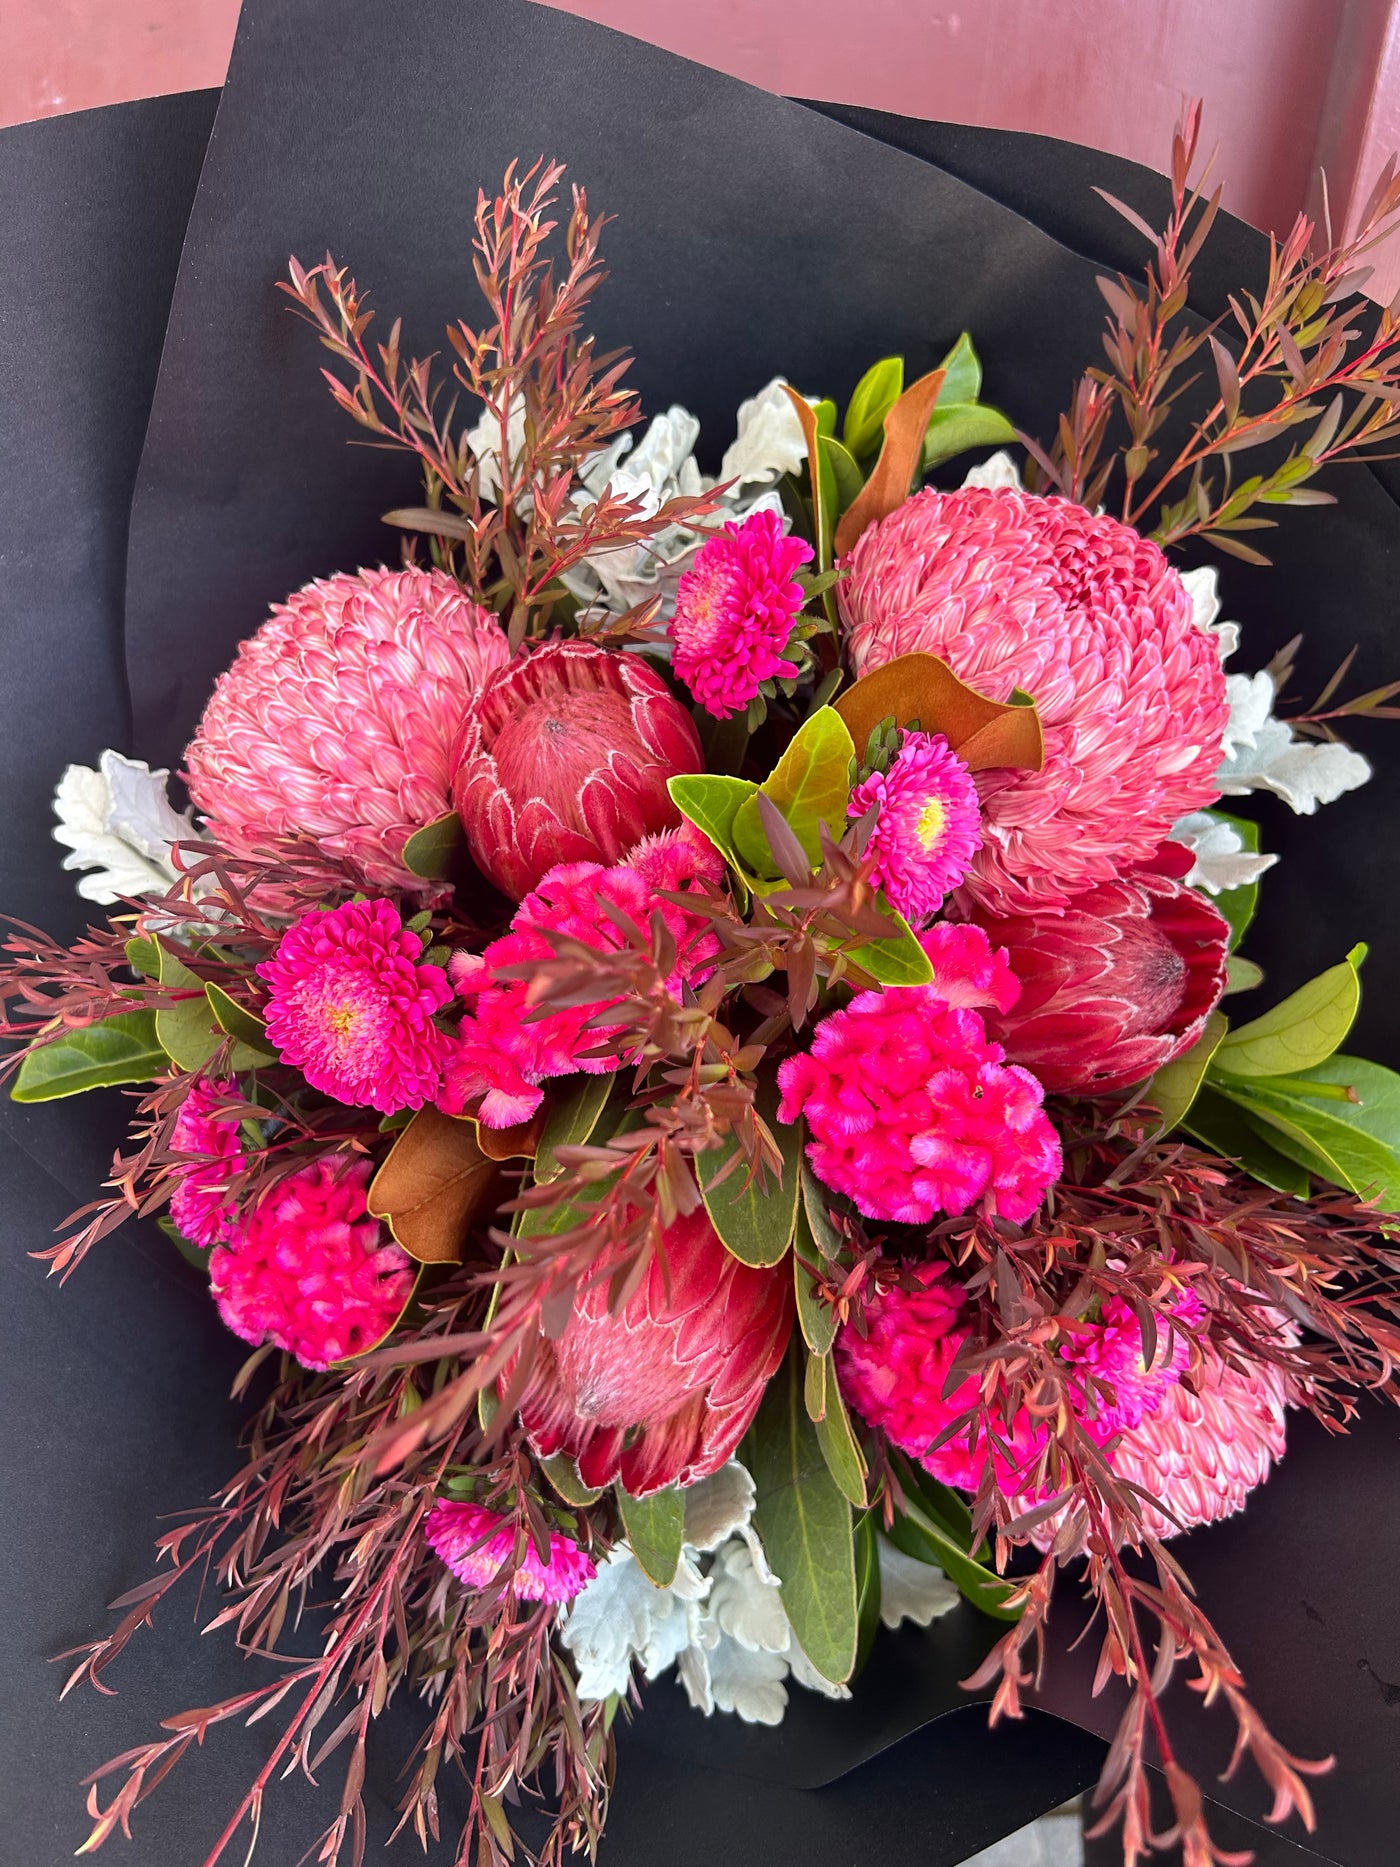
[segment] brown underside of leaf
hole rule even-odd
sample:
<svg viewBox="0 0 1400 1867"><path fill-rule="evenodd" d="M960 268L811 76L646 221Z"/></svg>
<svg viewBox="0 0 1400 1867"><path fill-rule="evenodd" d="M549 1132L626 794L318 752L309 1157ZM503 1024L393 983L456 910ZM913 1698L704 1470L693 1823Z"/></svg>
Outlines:
<svg viewBox="0 0 1400 1867"><path fill-rule="evenodd" d="M941 658L923 652L898 657L859 679L832 704L851 733L858 759L863 759L870 735L881 722L892 717L900 725L916 719L924 731L941 733L971 771L996 767L1040 770L1045 756L1040 723L1035 705L999 704L964 684Z"/></svg>
<svg viewBox="0 0 1400 1867"><path fill-rule="evenodd" d="M459 1262L472 1227L496 1208L501 1192L500 1160L512 1155L487 1153L474 1121L454 1119L431 1107L423 1107L402 1132L371 1183L367 1202L370 1213L386 1221L395 1240L417 1261L425 1263ZM507 1135L519 1137L523 1130L513 1129L492 1135L490 1145L499 1150ZM522 1152L517 1143L511 1153Z"/></svg>
<svg viewBox="0 0 1400 1867"><path fill-rule="evenodd" d="M834 547L838 559L850 550L866 528L893 512L909 498L914 475L921 461L925 435L946 374L940 369L923 376L902 393L885 418L883 447L869 479L840 520L835 532Z"/></svg>

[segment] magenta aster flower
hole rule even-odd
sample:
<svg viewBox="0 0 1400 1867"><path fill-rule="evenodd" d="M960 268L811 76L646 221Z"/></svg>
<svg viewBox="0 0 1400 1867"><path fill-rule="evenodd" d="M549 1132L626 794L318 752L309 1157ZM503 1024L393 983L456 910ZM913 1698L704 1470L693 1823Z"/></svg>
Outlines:
<svg viewBox="0 0 1400 1867"><path fill-rule="evenodd" d="M1060 1143L1042 1107L1042 1087L1027 1070L1004 1064L1002 1048L988 1040L978 1011L950 1004L937 984L864 992L817 1024L809 1053L792 1056L779 1067L780 1121L805 1118L811 1134L807 1157L820 1180L849 1197L868 1218L925 1224L939 1212L961 1214L977 1203L1019 1224L1030 1217L1062 1169ZM963 928L933 944L945 976L957 977L956 952L986 960L991 949L979 929Z"/></svg>
<svg viewBox="0 0 1400 1867"><path fill-rule="evenodd" d="M170 1218L183 1238L206 1248L222 1241L236 1213L229 1196L231 1182L243 1166L244 1154L237 1121L216 1119L216 1111L239 1093L232 1080L211 1080L196 1078L171 1127L171 1147L177 1155L199 1157L177 1162L173 1170L178 1179L170 1200Z"/></svg>
<svg viewBox="0 0 1400 1867"><path fill-rule="evenodd" d="M484 1588L494 1581L515 1551L516 1531L500 1514L470 1503L439 1499L431 1508L423 1532L431 1548L461 1582L474 1589ZM548 1560L542 1561L532 1541L527 1539L526 1554L511 1575L510 1588L517 1598L558 1603L574 1598L596 1574L596 1563L575 1542L559 1533L550 1532Z"/></svg>
<svg viewBox="0 0 1400 1867"><path fill-rule="evenodd" d="M352 866L371 886L422 891L424 884L404 867L400 854L409 835L451 810L450 777L464 721L486 679L509 659L506 638L497 620L442 571L412 569L362 571L313 582L274 608L270 619L242 646L232 667L220 677L186 756L191 794L222 847L244 856L267 856L279 838L306 835Z"/></svg>
<svg viewBox="0 0 1400 1867"><path fill-rule="evenodd" d="M437 1094L451 1040L432 1021L454 996L442 967L417 963L424 945L419 935L404 927L392 902L379 898L306 913L282 938L272 958L256 969L269 988L266 1034L285 1062L301 1070L311 1086L343 1103L391 1112L417 1107Z"/></svg>
<svg viewBox="0 0 1400 1867"><path fill-rule="evenodd" d="M678 585L675 612L669 627L674 645L673 666L699 703L712 715L724 718L744 710L766 680L797 675L798 666L784 657L804 595L795 573L815 555L809 543L784 534L781 516L768 508L751 513L741 524L731 523L704 544Z"/></svg>
<svg viewBox="0 0 1400 1867"><path fill-rule="evenodd" d="M1001 915L1062 903L1150 858L1176 818L1215 799L1228 704L1216 643L1193 622L1191 598L1158 547L1117 521L1064 500L970 487L950 494L922 491L862 535L846 561L850 574L838 587L854 670L860 675L908 652L940 655L963 681L1001 702L1019 688L1034 696L1046 745L1043 769L979 772L983 841L961 890L968 900Z"/></svg>
<svg viewBox="0 0 1400 1867"><path fill-rule="evenodd" d="M916 925L928 920L940 908L946 895L962 880L981 844L980 805L973 777L941 734L907 731L887 773L874 772L851 792L848 815L856 820L873 809L878 811L865 852L874 858L873 877L896 910Z"/></svg>
<svg viewBox="0 0 1400 1867"><path fill-rule="evenodd" d="M368 1214L364 1194L372 1171L366 1160L325 1156L282 1181L244 1210L228 1230L227 1243L210 1254L210 1283L223 1321L236 1335L253 1344L271 1341L306 1367L318 1370L372 1348L392 1327L412 1291L416 1271L411 1258L396 1244L385 1240L379 1221Z"/></svg>

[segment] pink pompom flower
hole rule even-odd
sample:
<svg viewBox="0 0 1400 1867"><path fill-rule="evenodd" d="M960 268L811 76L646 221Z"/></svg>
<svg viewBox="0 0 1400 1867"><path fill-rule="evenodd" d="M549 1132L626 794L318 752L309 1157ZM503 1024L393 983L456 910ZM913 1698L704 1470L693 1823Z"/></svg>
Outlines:
<svg viewBox="0 0 1400 1867"><path fill-rule="evenodd" d="M795 573L815 555L808 542L785 534L779 514L763 508L706 541L678 583L675 611L669 627L674 645L673 665L677 674L708 713L723 719L744 710L767 680L798 675L799 667L784 657L804 595Z"/></svg>
<svg viewBox="0 0 1400 1867"><path fill-rule="evenodd" d="M172 1126L170 1145L175 1155L199 1158L177 1161L172 1169L177 1181L170 1200L170 1217L183 1238L203 1248L222 1242L236 1213L230 1198L231 1183L245 1162L238 1121L217 1118L217 1111L238 1095L237 1085L229 1080L209 1080L199 1077L192 1084Z"/></svg>
<svg viewBox="0 0 1400 1867"><path fill-rule="evenodd" d="M980 1201L987 1210L1020 1224L1030 1217L1062 1169L1060 1142L1043 1110L1041 1086L1027 1070L1004 1064L1002 1048L988 1040L978 1011L949 1003L938 984L864 992L816 1025L810 1052L789 1057L779 1068L780 1121L806 1120L811 1136L806 1155L822 1182L849 1197L868 1218L924 1224L940 1213L961 1214ZM981 929L949 927L930 942L944 977L966 994L990 989L969 982L993 957ZM994 987L1005 996L1005 956L992 965Z"/></svg>
<svg viewBox="0 0 1400 1867"><path fill-rule="evenodd" d="M443 968L418 962L424 946L420 936L404 926L392 902L376 899L309 911L284 934L272 958L256 969L269 988L266 1034L285 1062L301 1070L311 1086L341 1102L389 1113L418 1106L437 1095L451 1041L433 1021L454 996Z"/></svg>
<svg viewBox="0 0 1400 1867"><path fill-rule="evenodd" d="M306 1367L319 1370L374 1347L391 1328L412 1292L416 1271L411 1259L397 1244L386 1241L379 1221L368 1214L365 1194L371 1170L366 1160L344 1156L322 1158L283 1180L244 1209L210 1259L211 1285L221 1317L234 1334L253 1344L269 1341Z"/></svg>
<svg viewBox="0 0 1400 1867"><path fill-rule="evenodd" d="M470 1588L481 1589L490 1585L513 1556L516 1544L516 1529L498 1513L470 1503L439 1499L433 1506L424 1525L425 1540L458 1579ZM517 1598L555 1603L573 1599L596 1574L596 1563L574 1541L556 1532L550 1532L548 1559L542 1561L532 1540L527 1539L526 1555L511 1573L510 1590Z"/></svg>
<svg viewBox="0 0 1400 1867"><path fill-rule="evenodd" d="M878 811L864 853L874 859L873 877L897 911L918 926L936 914L948 893L962 880L981 845L980 806L973 776L942 735L908 731L886 773L874 772L851 791L848 813L853 820Z"/></svg>

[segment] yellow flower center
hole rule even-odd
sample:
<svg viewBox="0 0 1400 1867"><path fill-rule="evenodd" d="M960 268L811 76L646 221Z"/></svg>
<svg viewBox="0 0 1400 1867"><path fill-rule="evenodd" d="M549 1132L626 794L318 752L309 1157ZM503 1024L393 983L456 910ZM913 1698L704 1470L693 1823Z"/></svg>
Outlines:
<svg viewBox="0 0 1400 1867"><path fill-rule="evenodd" d="M934 796L926 802L917 820L916 833L923 850L928 851L941 839L946 823L946 810L942 801Z"/></svg>

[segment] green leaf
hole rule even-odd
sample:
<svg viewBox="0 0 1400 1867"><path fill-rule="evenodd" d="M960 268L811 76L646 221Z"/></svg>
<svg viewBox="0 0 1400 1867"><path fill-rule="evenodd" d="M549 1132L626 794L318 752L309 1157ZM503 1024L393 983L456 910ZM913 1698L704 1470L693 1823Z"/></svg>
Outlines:
<svg viewBox="0 0 1400 1867"><path fill-rule="evenodd" d="M835 495L833 509L837 517L857 498L864 483L864 475L853 456L842 443L830 436L821 436L820 443L824 463L829 463Z"/></svg>
<svg viewBox="0 0 1400 1867"><path fill-rule="evenodd" d="M1229 1094L1244 1106L1252 1118L1264 1123L1279 1149L1301 1165L1388 1212L1400 1211L1400 1154L1391 1142L1381 1137L1390 1130L1393 1112L1389 1090L1371 1107L1370 1118L1378 1133L1361 1124L1364 1106L1335 1101L1315 1101L1304 1094L1274 1086L1265 1078L1230 1085Z"/></svg>
<svg viewBox="0 0 1400 1867"><path fill-rule="evenodd" d="M1213 1152L1237 1163L1242 1170L1273 1190L1304 1199L1308 1197L1311 1182L1307 1170L1278 1149L1249 1118L1243 1109L1207 1084L1200 1091L1181 1125L1183 1130Z"/></svg>
<svg viewBox="0 0 1400 1867"><path fill-rule="evenodd" d="M1261 883L1257 880L1218 894L1213 903L1231 925L1230 951L1235 952L1255 914ZM1260 845L1260 831L1256 822L1218 810L1203 813L1235 829L1247 853L1258 854Z"/></svg>
<svg viewBox="0 0 1400 1867"><path fill-rule="evenodd" d="M673 776L668 782L668 792L680 813L710 840L731 865L743 868L734 845L734 823L740 808L753 797L758 788L755 783L735 777L711 774Z"/></svg>
<svg viewBox="0 0 1400 1867"><path fill-rule="evenodd" d="M963 332L939 366L944 372L944 380L940 394L940 404L975 403L980 395L982 383L982 369L980 361L968 333Z"/></svg>
<svg viewBox="0 0 1400 1867"><path fill-rule="evenodd" d="M12 1101L28 1104L63 1098L99 1088L148 1081L159 1075L167 1066L167 1056L157 1037L155 1014L141 1009L117 1014L96 1024L68 1032L25 1056L10 1092Z"/></svg>
<svg viewBox="0 0 1400 1867"><path fill-rule="evenodd" d="M833 836L839 838L845 828L855 750L849 729L834 708L822 707L803 722L771 774L759 788L772 800L794 831L810 861L815 865L821 857L820 825L825 824ZM766 876L778 873L754 796L739 804L730 828L734 846L753 873Z"/></svg>
<svg viewBox="0 0 1400 1867"><path fill-rule="evenodd" d="M755 1524L772 1570L780 1579L782 1601L797 1639L812 1666L831 1683L844 1683L855 1668L859 1626L851 1507L830 1472L802 1400L799 1355L791 1352L767 1390L742 1455L756 1483Z"/></svg>
<svg viewBox="0 0 1400 1867"><path fill-rule="evenodd" d="M848 452L858 459L875 452L883 438L883 421L904 388L905 362L899 355L881 359L870 367L861 378L852 394L843 422L843 439Z"/></svg>
<svg viewBox="0 0 1400 1867"><path fill-rule="evenodd" d="M898 1548L916 1559L939 1567L972 1605L993 1618L1010 1621L1019 1619L1023 1609L1006 1605L1013 1587L982 1559L983 1551L974 1549L971 1514L963 1500L902 1454L894 1453L891 1460L907 1505L905 1513L897 1514L888 1535Z"/></svg>
<svg viewBox="0 0 1400 1867"><path fill-rule="evenodd" d="M672 1486L640 1500L633 1498L618 1484L614 1489L627 1538L638 1564L650 1580L658 1587L668 1587L674 1579L682 1548L684 1527L684 1499L679 1487Z"/></svg>
<svg viewBox="0 0 1400 1867"><path fill-rule="evenodd" d="M940 463L974 447L1001 445L1016 441L1016 430L1010 421L995 408L978 404L949 405L940 397L940 403L931 416L923 444L921 470L926 473Z"/></svg>
<svg viewBox="0 0 1400 1867"><path fill-rule="evenodd" d="M191 995L172 1007L156 1011L156 1030L158 1039L178 1069L191 1072L203 1069L223 1041L223 1034L215 1022L205 990L205 982L187 967L163 944L160 949L159 981L162 987L172 991L188 991Z"/></svg>
<svg viewBox="0 0 1400 1867"><path fill-rule="evenodd" d="M870 1654L879 1625L881 1594L878 1535L873 1511L864 1511L856 1519L854 1545L857 1594L858 1640L855 1674L862 1670Z"/></svg>
<svg viewBox="0 0 1400 1867"><path fill-rule="evenodd" d="M838 1327L835 1312L817 1295L814 1271L818 1256L805 1200L798 1207L795 1238L794 1271L798 1320L803 1339L814 1356L823 1356L829 1351Z"/></svg>
<svg viewBox="0 0 1400 1867"><path fill-rule="evenodd" d="M859 965L884 987L927 984L933 977L932 965L917 937L902 916L882 899L878 910L896 929L888 939L880 938L864 941L852 951Z"/></svg>
<svg viewBox="0 0 1400 1867"><path fill-rule="evenodd" d="M591 1505L602 1495L601 1489L590 1487L584 1484L578 1472L576 1461L567 1455L558 1454L539 1461L540 1467L552 1487L564 1503L579 1508Z"/></svg>
<svg viewBox="0 0 1400 1867"><path fill-rule="evenodd" d="M1221 1073L1251 1078L1296 1074L1326 1060L1341 1044L1355 1019L1360 997L1358 968L1366 949L1358 945L1343 962L1315 978L1259 1018L1233 1029L1222 1042L1212 1063L1212 1077Z"/></svg>
<svg viewBox="0 0 1400 1867"><path fill-rule="evenodd" d="M144 936L134 936L125 943L126 961L131 970L141 976L151 979L159 979L159 947L154 940Z"/></svg>
<svg viewBox="0 0 1400 1867"><path fill-rule="evenodd" d="M161 1215L156 1221L158 1229L169 1239L184 1260L203 1275L208 1276L211 1253L209 1249L198 1245L183 1235L167 1215Z"/></svg>
<svg viewBox="0 0 1400 1867"><path fill-rule="evenodd" d="M868 1484L866 1462L852 1428L829 1351L825 1356L812 1359L825 1364L824 1394L825 1404L821 1418L815 1421L818 1442L829 1471L845 1497L858 1509L864 1509L868 1501Z"/></svg>
<svg viewBox="0 0 1400 1867"><path fill-rule="evenodd" d="M700 1158L713 1166L702 1183L702 1195L708 1214L727 1250L743 1263L758 1268L779 1263L793 1241L796 1226L804 1128L801 1121L786 1125L776 1120L778 1096L776 1082L765 1081L758 1090L757 1109L774 1135L783 1157L781 1182L775 1185L772 1172L766 1174L762 1188L749 1180L747 1165L743 1157L718 1186L715 1177L741 1152L738 1137L732 1133L717 1147Z"/></svg>
<svg viewBox="0 0 1400 1867"><path fill-rule="evenodd" d="M205 993L215 1020L221 1030L239 1040L240 1045L262 1053L264 1060L276 1057L278 1053L267 1038L265 1021L232 998L221 986L206 981Z"/></svg>
<svg viewBox="0 0 1400 1867"><path fill-rule="evenodd" d="M1229 955L1227 966L1227 980L1223 996L1232 996L1256 989L1264 980L1263 969L1253 962L1236 953Z"/></svg>
<svg viewBox="0 0 1400 1867"><path fill-rule="evenodd" d="M430 880L453 880L469 855L465 831L456 811L449 811L414 833L404 844L402 855L404 866L417 876Z"/></svg>
<svg viewBox="0 0 1400 1867"><path fill-rule="evenodd" d="M1144 1099L1159 1110L1162 1119L1157 1133L1166 1134L1180 1123L1194 1102L1203 1082L1207 1068L1229 1028L1227 1018L1218 1010L1211 1014L1201 1038L1185 1053L1157 1070L1143 1091Z"/></svg>
<svg viewBox="0 0 1400 1867"><path fill-rule="evenodd" d="M534 1179L538 1185L555 1177L560 1170L556 1151L562 1146L586 1146L597 1130L616 1083L615 1076L579 1072L576 1076L565 1078L551 1100L535 1154Z"/></svg>

